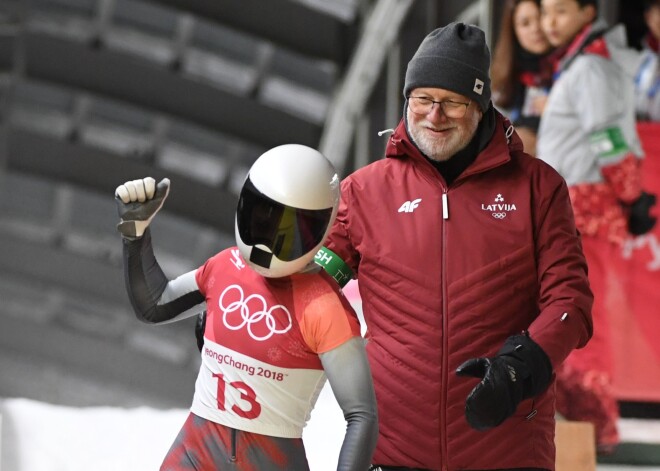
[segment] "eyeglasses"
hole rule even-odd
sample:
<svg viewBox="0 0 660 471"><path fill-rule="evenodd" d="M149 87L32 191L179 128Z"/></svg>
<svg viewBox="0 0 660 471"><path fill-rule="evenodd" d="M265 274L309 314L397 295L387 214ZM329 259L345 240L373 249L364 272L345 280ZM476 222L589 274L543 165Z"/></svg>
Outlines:
<svg viewBox="0 0 660 471"><path fill-rule="evenodd" d="M412 112L419 115L426 115L431 112L436 104L440 106L445 116L449 118L459 119L464 117L471 102L468 101L467 103L450 100L435 101L425 97L416 97L410 96L408 99L409 107Z"/></svg>

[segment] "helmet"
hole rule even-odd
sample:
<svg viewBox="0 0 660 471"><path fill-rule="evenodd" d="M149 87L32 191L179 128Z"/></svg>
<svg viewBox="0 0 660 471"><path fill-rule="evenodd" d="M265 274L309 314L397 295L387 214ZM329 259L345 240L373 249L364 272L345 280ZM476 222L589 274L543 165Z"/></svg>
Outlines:
<svg viewBox="0 0 660 471"><path fill-rule="evenodd" d="M286 144L274 148L261 155L250 168L240 194L236 213L235 234L237 245L243 258L257 272L266 277L284 277L300 271L312 262L316 253L321 247L336 216L339 199L339 178L332 164L319 152L307 146L296 144Z"/></svg>

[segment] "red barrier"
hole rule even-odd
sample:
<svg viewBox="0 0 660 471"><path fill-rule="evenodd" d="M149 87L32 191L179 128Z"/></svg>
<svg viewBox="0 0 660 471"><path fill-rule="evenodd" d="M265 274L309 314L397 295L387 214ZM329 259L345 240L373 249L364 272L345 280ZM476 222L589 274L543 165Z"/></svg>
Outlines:
<svg viewBox="0 0 660 471"><path fill-rule="evenodd" d="M651 233L628 240L621 253L621 259L613 260L609 284L607 303L612 329L614 350L614 393L619 400L660 402L660 222ZM648 191L656 194L660 201L660 123L640 123L638 129L646 157L643 162L644 188ZM657 206L654 213L659 213Z"/></svg>

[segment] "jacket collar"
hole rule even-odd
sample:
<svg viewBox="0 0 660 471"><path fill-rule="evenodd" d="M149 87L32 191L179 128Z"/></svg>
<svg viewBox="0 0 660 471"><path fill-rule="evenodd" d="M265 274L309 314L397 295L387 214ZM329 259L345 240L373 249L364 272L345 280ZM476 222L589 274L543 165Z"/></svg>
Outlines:
<svg viewBox="0 0 660 471"><path fill-rule="evenodd" d="M651 33L647 33L642 42L643 46L657 53L660 53L660 41L656 38Z"/></svg>
<svg viewBox="0 0 660 471"><path fill-rule="evenodd" d="M498 111L494 109L496 123L494 132L489 142L477 157L457 179L457 181L469 176L504 164L510 161L510 151L523 151L522 142L516 133L512 133L513 128L509 120ZM430 169L434 168L418 148L411 140L407 132L403 118L388 140L385 152L386 158L410 159L414 165L426 165Z"/></svg>
<svg viewBox="0 0 660 471"><path fill-rule="evenodd" d="M576 57L582 53L588 53L598 55L609 58L610 54L607 43L603 36L607 30L607 24L602 20L598 20L585 26L576 36L568 46L557 50L553 54L555 61L555 73L560 72L568 68L568 67Z"/></svg>

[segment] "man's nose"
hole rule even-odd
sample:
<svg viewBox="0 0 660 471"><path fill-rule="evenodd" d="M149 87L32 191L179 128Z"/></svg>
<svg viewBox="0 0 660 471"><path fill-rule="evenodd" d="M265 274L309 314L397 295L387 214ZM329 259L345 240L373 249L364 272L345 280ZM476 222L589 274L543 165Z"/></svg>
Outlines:
<svg viewBox="0 0 660 471"><path fill-rule="evenodd" d="M438 103L434 103L434 104L431 110L428 114L427 116L429 120L435 121L439 121L446 120L448 119L444 112L443 113L442 106Z"/></svg>

